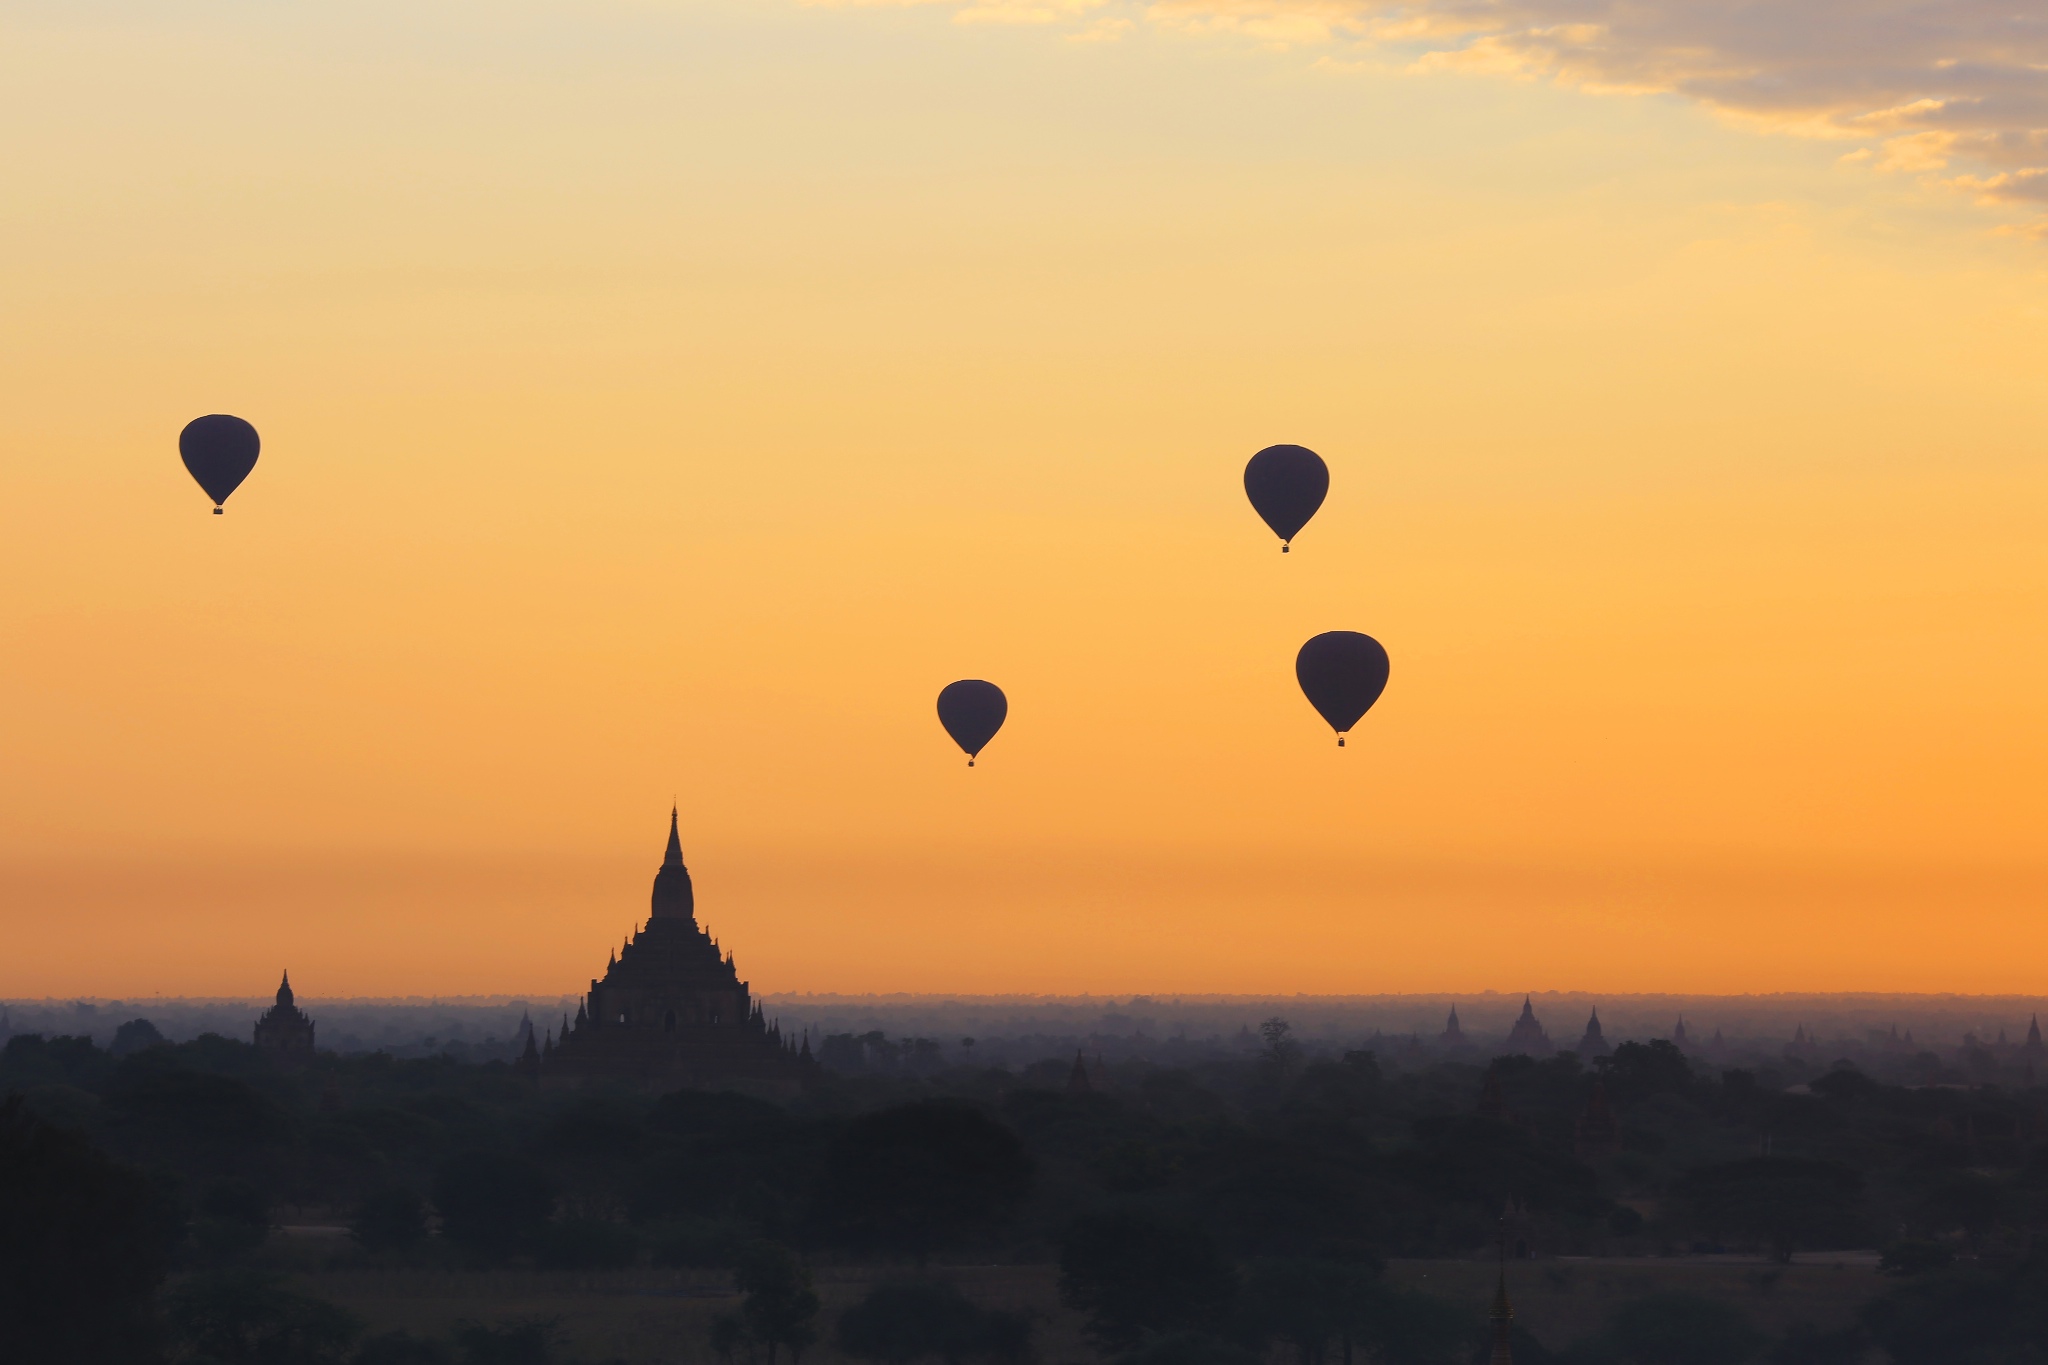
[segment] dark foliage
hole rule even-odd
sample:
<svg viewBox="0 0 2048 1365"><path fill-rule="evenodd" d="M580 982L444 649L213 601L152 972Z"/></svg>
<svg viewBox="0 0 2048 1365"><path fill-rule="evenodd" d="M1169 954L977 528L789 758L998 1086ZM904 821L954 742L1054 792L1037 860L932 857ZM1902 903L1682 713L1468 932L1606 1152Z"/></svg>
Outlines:
<svg viewBox="0 0 2048 1365"><path fill-rule="evenodd" d="M2029 1365L2048 1356L2048 1267L2034 1261L2011 1271L1953 1270L1913 1276L1868 1306L1861 1315L1864 1327L1897 1365Z"/></svg>
<svg viewBox="0 0 2048 1365"><path fill-rule="evenodd" d="M907 1365L927 1358L954 1365L969 1361L987 1361L997 1365L1018 1365L1030 1355L1031 1323L1024 1315L977 1307L949 1282L914 1281L880 1285L839 1317L834 1341L842 1355L889 1365Z"/></svg>
<svg viewBox="0 0 2048 1365"><path fill-rule="evenodd" d="M1767 1357L1771 1365L1859 1365L1868 1353L1871 1344L1867 1333L1858 1325L1834 1331L1823 1331L1808 1325L1794 1325L1783 1341L1772 1348Z"/></svg>
<svg viewBox="0 0 2048 1365"><path fill-rule="evenodd" d="M166 1274L179 1227L175 1213L145 1176L110 1159L80 1133L61 1130L31 1115L17 1095L0 1102L0 1343L13 1358L28 1361L90 1361L113 1365L153 1361L159 1354L150 1298Z"/></svg>
<svg viewBox="0 0 2048 1365"><path fill-rule="evenodd" d="M536 1240L536 1262L544 1269L588 1270L621 1268L637 1262L641 1248L641 1239L629 1225L609 1220L590 1218L567 1218L551 1222L541 1229Z"/></svg>
<svg viewBox="0 0 2048 1365"><path fill-rule="evenodd" d="M537 1319L512 1323L492 1324L462 1323L456 1329L454 1335L461 1365L555 1365L559 1334L556 1323L550 1319Z"/></svg>
<svg viewBox="0 0 2048 1365"><path fill-rule="evenodd" d="M1765 1340L1736 1309L1720 1302L1681 1293L1665 1293L1646 1297L1620 1307L1612 1317L1606 1340L1620 1360L1631 1365L1736 1365L1753 1357Z"/></svg>
<svg viewBox="0 0 2048 1365"><path fill-rule="evenodd" d="M712 1342L723 1360L743 1354L748 1361L773 1365L785 1348L794 1363L816 1339L820 1303L803 1264L789 1248L759 1239L741 1248L733 1268L734 1285L744 1295L737 1313L724 1316L716 1326Z"/></svg>
<svg viewBox="0 0 2048 1365"><path fill-rule="evenodd" d="M162 1033L148 1019L138 1018L124 1023L118 1027L111 1042L109 1051L115 1056L122 1056L167 1042Z"/></svg>
<svg viewBox="0 0 2048 1365"><path fill-rule="evenodd" d="M1878 1267L1882 1273L1897 1276L1914 1275L1949 1268L1955 1260L1954 1253L1949 1247L1933 1242L1909 1240L1895 1243L1883 1250Z"/></svg>
<svg viewBox="0 0 2048 1365"><path fill-rule="evenodd" d="M493 1260L532 1250L541 1238L553 1209L557 1186L549 1172L535 1162L498 1152L476 1151L455 1157L441 1167L434 1180L433 1200L449 1239L484 1259Z"/></svg>
<svg viewBox="0 0 2048 1365"><path fill-rule="evenodd" d="M366 1339L360 1344L351 1360L351 1365L455 1365L456 1357L450 1346L438 1340L417 1337L407 1332L400 1331L381 1334Z"/></svg>
<svg viewBox="0 0 2048 1365"><path fill-rule="evenodd" d="M425 1240L428 1229L425 1201L414 1190L397 1186L383 1186L371 1190L363 1197L350 1224L351 1237L365 1249L372 1252L403 1252L413 1249Z"/></svg>
<svg viewBox="0 0 2048 1365"><path fill-rule="evenodd" d="M1853 1245L1863 1233L1860 1206L1863 1182L1859 1172L1841 1162L1781 1157L1756 1157L1693 1169L1674 1182L1673 1191L1689 1204L1700 1224L1716 1233L1729 1232L1765 1239L1779 1260L1788 1262L1797 1248Z"/></svg>
<svg viewBox="0 0 2048 1365"><path fill-rule="evenodd" d="M352 1315L329 1302L290 1291L276 1276L244 1271L202 1276L175 1287L167 1296L164 1314L175 1360L201 1365L341 1365L361 1328Z"/></svg>
<svg viewBox="0 0 2048 1365"><path fill-rule="evenodd" d="M213 1262L229 1262L245 1258L257 1250L269 1235L271 1220L270 1198L262 1188L246 1180L224 1180L211 1185L201 1198L191 1229L192 1240L202 1255Z"/></svg>
<svg viewBox="0 0 2048 1365"><path fill-rule="evenodd" d="M1077 1219L1060 1247L1060 1290L1063 1301L1086 1316L1090 1337L1108 1351L1129 1351L1155 1335L1215 1330L1225 1322L1237 1290L1234 1270L1207 1233L1196 1228L1176 1225L1136 1212L1110 1212Z"/></svg>
<svg viewBox="0 0 2048 1365"><path fill-rule="evenodd" d="M865 1115L848 1124L830 1148L815 1196L814 1213L817 1226L834 1243L854 1248L906 1252L922 1257L939 1248L965 1245L984 1238L1013 1217L1032 1188L1033 1164L1017 1134L974 1107L951 1103L920 1103Z"/></svg>

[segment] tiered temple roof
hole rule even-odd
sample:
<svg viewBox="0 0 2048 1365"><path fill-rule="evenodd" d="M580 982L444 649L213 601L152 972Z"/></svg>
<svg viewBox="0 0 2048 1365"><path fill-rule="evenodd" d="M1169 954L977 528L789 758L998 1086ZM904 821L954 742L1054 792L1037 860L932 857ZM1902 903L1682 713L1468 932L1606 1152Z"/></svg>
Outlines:
<svg viewBox="0 0 2048 1365"><path fill-rule="evenodd" d="M535 1070L548 1085L610 1079L655 1088L725 1088L778 1091L796 1088L812 1071L806 1048L789 1041L751 998L749 984L739 979L734 961L694 919L694 889L682 855L677 815L674 810L663 862L653 882L650 918L612 958L603 977L594 979L574 1018L540 1050Z"/></svg>
<svg viewBox="0 0 2048 1365"><path fill-rule="evenodd" d="M286 1058L295 1060L310 1056L314 1049L315 1024L296 1005L287 970L284 974L272 1008L266 1011L255 1023L253 1041L258 1048L280 1054Z"/></svg>

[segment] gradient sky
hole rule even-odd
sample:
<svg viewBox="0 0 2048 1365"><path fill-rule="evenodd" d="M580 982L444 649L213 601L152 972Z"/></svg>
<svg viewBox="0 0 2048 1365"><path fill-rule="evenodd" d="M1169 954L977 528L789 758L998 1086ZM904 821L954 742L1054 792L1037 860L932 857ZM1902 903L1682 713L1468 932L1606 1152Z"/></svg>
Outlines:
<svg viewBox="0 0 2048 1365"><path fill-rule="evenodd" d="M564 2L280 4L0 1L0 995L257 994L288 964L305 995L577 990L644 909L673 798L706 920L763 991L2048 990L2048 241L2048 25L1984 3L1650 3L983 0L969 5ZM1368 630L1394 660L1386 696L1341 752L1293 685L1293 651L1322 629ZM1280 440L1314 446L1333 466L1331 499L1286 558L1241 498L1242 462ZM257 424L264 459L219 519L177 463L178 428L213 410ZM971 773L935 724L933 696L954 677L989 677L1010 693L1011 721Z"/></svg>

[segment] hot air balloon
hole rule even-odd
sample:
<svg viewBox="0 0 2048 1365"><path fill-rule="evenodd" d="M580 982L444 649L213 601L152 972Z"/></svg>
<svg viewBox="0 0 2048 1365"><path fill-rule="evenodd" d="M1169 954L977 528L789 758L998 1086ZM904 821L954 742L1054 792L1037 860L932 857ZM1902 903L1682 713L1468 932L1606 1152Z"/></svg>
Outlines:
<svg viewBox="0 0 2048 1365"><path fill-rule="evenodd" d="M1376 702L1388 682L1390 665L1385 649L1372 637L1352 631L1331 631L1312 637L1298 652L1296 664L1297 679L1308 700L1338 734L1338 747L1344 747L1344 736Z"/></svg>
<svg viewBox="0 0 2048 1365"><path fill-rule="evenodd" d="M968 766L973 767L976 755L993 739L1007 717L1007 700L1001 689L989 682L978 680L960 680L947 685L939 694L937 707L942 726L969 757Z"/></svg>
<svg viewBox="0 0 2048 1365"><path fill-rule="evenodd" d="M253 425L240 418L222 413L198 417L186 425L179 437L180 454L189 473L215 503L214 514L222 515L224 503L254 468L260 449L260 439Z"/></svg>
<svg viewBox="0 0 2048 1365"><path fill-rule="evenodd" d="M1258 451L1245 466L1244 485L1248 497L1258 514L1283 541L1283 553L1289 552L1289 542L1315 514L1327 495L1329 480L1327 465L1315 452L1298 445L1279 444Z"/></svg>

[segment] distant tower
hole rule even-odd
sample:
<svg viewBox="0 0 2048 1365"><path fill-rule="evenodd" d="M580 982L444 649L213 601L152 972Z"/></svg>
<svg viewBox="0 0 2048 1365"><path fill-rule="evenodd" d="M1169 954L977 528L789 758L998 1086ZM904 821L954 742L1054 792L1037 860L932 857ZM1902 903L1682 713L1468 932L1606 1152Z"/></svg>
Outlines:
<svg viewBox="0 0 2048 1365"><path fill-rule="evenodd" d="M276 995L274 1006L263 1014L254 1026L253 1039L255 1047L276 1054L282 1061L299 1062L309 1058L314 1049L315 1023L297 1007L286 970Z"/></svg>
<svg viewBox="0 0 2048 1365"><path fill-rule="evenodd" d="M1066 1093L1071 1096L1091 1094L1094 1089L1081 1051L1077 1050L1076 1056L1066 1086Z"/></svg>
<svg viewBox="0 0 2048 1365"><path fill-rule="evenodd" d="M525 1031L524 1048L516 1064L517 1069L521 1075L531 1080L538 1081L541 1069L542 1058L530 1025Z"/></svg>
<svg viewBox="0 0 2048 1365"><path fill-rule="evenodd" d="M1446 1026L1438 1040L1444 1045L1462 1045L1466 1040L1462 1030L1455 1005L1451 1008Z"/></svg>
<svg viewBox="0 0 2048 1365"><path fill-rule="evenodd" d="M1489 1315L1492 1327L1492 1346L1488 1365L1513 1365L1511 1338L1513 1312L1509 1299L1505 1282L1506 1240L1505 1219L1500 1236L1500 1265L1495 1299Z"/></svg>
<svg viewBox="0 0 2048 1365"><path fill-rule="evenodd" d="M653 882L648 918L629 935L621 949L610 951L603 977L596 978L541 1058L541 1083L550 1089L587 1084L628 1085L650 1090L728 1088L791 1095L809 1081L810 1071L794 1041L784 1039L778 1025L766 1016L733 962L695 918L694 888L681 849L678 812L673 807L663 857Z"/></svg>
<svg viewBox="0 0 2048 1365"><path fill-rule="evenodd" d="M1611 1047L1606 1040L1595 1008L1591 1013L1584 1033L1576 1049L1577 1053L1582 1057L1603 1056L1611 1053Z"/></svg>
<svg viewBox="0 0 2048 1365"><path fill-rule="evenodd" d="M1676 1025L1672 1039L1675 1045L1681 1049L1685 1048L1689 1038L1681 1015Z"/></svg>
<svg viewBox="0 0 2048 1365"><path fill-rule="evenodd" d="M2044 1047L2041 1033L2038 1023L2038 1015L2030 1017L2030 1026L2023 1045L2025 1050L2030 1056L2037 1057L2043 1052Z"/></svg>
<svg viewBox="0 0 2048 1365"><path fill-rule="evenodd" d="M1506 1041L1507 1051L1531 1054L1547 1054L1553 1050L1547 1035L1534 1014L1531 997L1525 997L1524 1008L1511 1030Z"/></svg>

